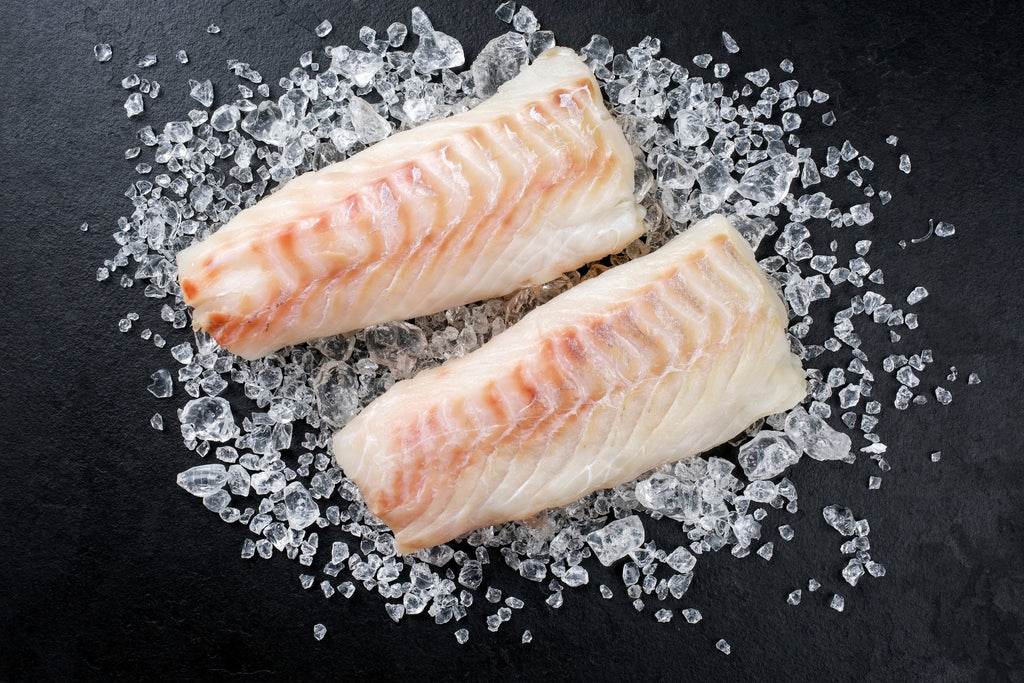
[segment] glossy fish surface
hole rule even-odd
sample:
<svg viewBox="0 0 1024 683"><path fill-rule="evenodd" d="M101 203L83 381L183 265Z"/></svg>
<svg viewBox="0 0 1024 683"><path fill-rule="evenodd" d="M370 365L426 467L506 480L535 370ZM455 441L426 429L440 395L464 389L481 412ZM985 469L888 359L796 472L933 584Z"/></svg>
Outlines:
<svg viewBox="0 0 1024 683"><path fill-rule="evenodd" d="M700 222L653 253L611 269L542 305L476 351L397 383L336 434L333 443L336 462L359 487L370 510L393 529L400 553L440 544L483 526L529 517L544 509L568 504L593 491L626 482L659 465L689 457L727 441L761 417L793 408L806 394L804 373L786 338L787 311L759 266L748 244L723 216Z"/></svg>
<svg viewBox="0 0 1024 683"><path fill-rule="evenodd" d="M281 190L241 212L211 236L178 254L179 279L185 301L194 308L193 327L207 331L221 346L252 360L288 345L351 331L382 322L406 319L505 294L525 286L539 284L621 249L644 232L643 211L633 199L634 159L624 135L603 104L600 90L589 68L571 50L552 47L500 88L497 94L467 112L398 133L347 159L291 180Z"/></svg>

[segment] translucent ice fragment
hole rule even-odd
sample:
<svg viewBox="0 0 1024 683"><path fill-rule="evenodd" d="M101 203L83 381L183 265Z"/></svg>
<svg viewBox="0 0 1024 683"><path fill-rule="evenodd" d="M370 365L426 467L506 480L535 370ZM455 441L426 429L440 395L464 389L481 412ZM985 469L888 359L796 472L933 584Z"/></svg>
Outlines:
<svg viewBox="0 0 1024 683"><path fill-rule="evenodd" d="M622 519L613 521L601 529L594 531L587 535L586 540L601 563L607 567L630 552L639 548L644 543L645 533L639 516L633 515Z"/></svg>
<svg viewBox="0 0 1024 683"><path fill-rule="evenodd" d="M526 39L519 33L509 32L490 41L480 52L471 67L476 94L481 97L488 97L494 94L499 86L516 76L529 59L529 49Z"/></svg>
<svg viewBox="0 0 1024 683"><path fill-rule="evenodd" d="M165 369L160 369L151 375L152 382L147 388L156 398L167 398L173 395L173 383L170 373Z"/></svg>
<svg viewBox="0 0 1024 683"><path fill-rule="evenodd" d="M190 493L196 496L203 497L223 488L228 480L227 471L222 464L207 464L193 467L177 475L177 484Z"/></svg>
<svg viewBox="0 0 1024 683"><path fill-rule="evenodd" d="M315 27L314 32L316 36L321 38L325 37L332 31L333 27L330 21L325 19L319 24Z"/></svg>
<svg viewBox="0 0 1024 683"><path fill-rule="evenodd" d="M235 423L229 402L225 399L217 397L202 397L188 402L179 412L179 418L182 424L190 424L194 427L196 438L201 440L218 441L226 441L238 435L239 430Z"/></svg>
<svg viewBox="0 0 1024 683"><path fill-rule="evenodd" d="M855 457L851 450L852 443L849 436L835 430L817 415L810 414L801 406L797 406L787 414L785 424L785 433L797 447L813 459L821 461L830 460L841 460L845 462L853 462Z"/></svg>
<svg viewBox="0 0 1024 683"><path fill-rule="evenodd" d="M741 446L739 452L739 463L748 479L753 480L773 479L800 459L800 453L794 450L792 442L783 431L762 430L750 441Z"/></svg>
<svg viewBox="0 0 1024 683"><path fill-rule="evenodd" d="M856 523L852 511L846 508L842 508L836 505L828 505L823 510L823 516L826 522L844 536L853 536L856 531Z"/></svg>

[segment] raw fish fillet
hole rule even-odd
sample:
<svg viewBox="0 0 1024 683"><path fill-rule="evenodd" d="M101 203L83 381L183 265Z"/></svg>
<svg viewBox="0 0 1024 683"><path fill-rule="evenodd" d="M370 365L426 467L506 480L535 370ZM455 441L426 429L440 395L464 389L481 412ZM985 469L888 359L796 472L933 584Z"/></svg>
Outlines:
<svg viewBox="0 0 1024 683"><path fill-rule="evenodd" d="M568 504L595 490L624 483L657 466L692 456L730 439L760 417L792 408L805 396L804 373L786 338L787 310L758 265L749 246L725 218L715 216L696 225L654 253L609 270L542 305L476 351L394 385L334 436L335 461L359 487L370 511L393 529L399 551L406 553L445 542L477 528L532 516L543 509Z"/></svg>
<svg viewBox="0 0 1024 683"><path fill-rule="evenodd" d="M553 47L500 88L497 94L472 110L392 136L349 159L296 178L278 192L243 211L210 237L178 254L179 277L185 301L194 308L193 325L210 333L223 347L251 360L290 344L426 314L552 280L560 274L622 249L643 232L643 212L634 199L634 158L622 132L603 105L600 90L589 68L570 50Z"/></svg>

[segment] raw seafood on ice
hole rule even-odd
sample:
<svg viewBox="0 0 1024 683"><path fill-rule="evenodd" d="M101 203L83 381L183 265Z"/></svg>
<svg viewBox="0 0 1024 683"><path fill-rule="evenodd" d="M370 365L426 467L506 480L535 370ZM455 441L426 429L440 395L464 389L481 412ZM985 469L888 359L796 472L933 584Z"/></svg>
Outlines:
<svg viewBox="0 0 1024 683"><path fill-rule="evenodd" d="M194 308L193 325L210 333L223 347L250 360L291 344L438 311L543 282L622 248L644 232L643 213L633 198L634 157L621 131L604 106L594 75L570 49L552 48L499 89L497 94L470 111L399 133L346 160L291 180L283 189L240 213L216 233L178 254L179 277L185 301Z"/></svg>
<svg viewBox="0 0 1024 683"><path fill-rule="evenodd" d="M805 396L804 373L786 338L787 310L756 262L750 247L725 218L718 216L699 223L652 254L611 269L544 304L476 351L396 384L334 436L334 455L340 467L357 483L370 510L394 530L399 551L407 553L447 541L474 529L530 516L546 508L568 504L595 490L623 483L660 464L692 456L730 439L760 417L789 409Z"/></svg>

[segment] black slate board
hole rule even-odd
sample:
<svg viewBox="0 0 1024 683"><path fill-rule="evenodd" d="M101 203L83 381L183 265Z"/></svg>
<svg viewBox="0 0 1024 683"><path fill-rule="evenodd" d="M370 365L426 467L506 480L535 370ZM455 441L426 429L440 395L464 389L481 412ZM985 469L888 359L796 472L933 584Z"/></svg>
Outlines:
<svg viewBox="0 0 1024 683"><path fill-rule="evenodd" d="M728 29L743 49L729 59L735 75L791 57L801 84L831 92L837 137L804 143L835 144L847 137L881 166L895 199L862 234L875 241L872 254L897 292L928 286L915 344L935 349L936 366L961 368L951 407L887 413L879 430L889 445L892 468L879 492L865 488L875 465L802 462L792 471L802 506L797 516L772 515L765 524L793 523L798 535L770 561L705 555L685 603L703 610L703 622L660 624L629 606L615 571L594 572L587 590L569 591L561 611L546 609L537 586L508 576L502 582L529 605L497 634L487 634L477 611L466 647L428 619L387 620L380 599L362 592L347 602L300 590L292 562L239 560L242 530L223 524L173 484L175 474L195 461L181 446L172 410L145 392L150 372L171 363L166 351L117 331L117 318L136 309L157 330L157 310L136 291L94 282L94 269L115 251L109 236L128 204L121 195L135 174L120 156L140 126L183 115L188 78L200 74L227 88L226 58L246 60L274 81L294 65L299 53L321 44L310 29L325 17L336 27L327 42L355 43L358 28L408 20L409 5L393 2L219 2L6 3L0 10L0 274L0 386L3 471L0 578L0 677L9 680L138 678L395 678L402 676L451 678L702 680L1019 680L1024 666L1021 488L1024 477L1018 434L1021 377L1020 242L1024 13L1018 3L941 3L927 7L861 3L537 2L532 8L563 45L578 47L600 32L621 50L651 33L662 40L663 54L683 64L702 51L725 57L718 34ZM872 553L890 572L851 589L840 582L839 539L819 521L821 507L834 501L847 505L872 522ZM493 4L422 1L437 27L461 39L469 58L505 26L492 17ZM126 120L119 80L134 70L133 57L153 52L161 62L145 74L160 81L165 92L140 119ZM927 241L902 252L895 243L924 233L930 216L957 224L955 239ZM785 605L785 595L814 576L826 585L796 608ZM91 54L98 41L113 45L114 59L99 65ZM825 606L836 588L848 597L842 615ZM170 428L161 434L148 427L149 417L159 408ZM901 150L914 159L909 177L894 170ZM596 595L596 583L609 583L619 595L609 602ZM323 643L310 635L316 621L329 627ZM722 636L734 647L728 658L713 648ZM191 56L186 68L172 58L181 47ZM969 371L980 373L982 385L964 386ZM888 133L900 136L897 151L883 144ZM531 628L535 642L520 645L522 628ZM927 454L940 448L943 460L933 465Z"/></svg>

